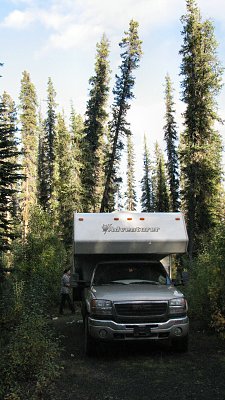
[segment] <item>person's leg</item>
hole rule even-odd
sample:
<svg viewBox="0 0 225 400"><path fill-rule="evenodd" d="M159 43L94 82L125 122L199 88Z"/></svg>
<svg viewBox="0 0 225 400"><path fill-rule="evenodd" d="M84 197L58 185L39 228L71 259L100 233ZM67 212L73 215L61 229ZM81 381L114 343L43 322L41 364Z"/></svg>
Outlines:
<svg viewBox="0 0 225 400"><path fill-rule="evenodd" d="M69 294L67 294L67 299L68 305L72 313L75 313L75 309L73 303L72 302Z"/></svg>
<svg viewBox="0 0 225 400"><path fill-rule="evenodd" d="M65 299L66 301L65 294L61 294L60 308L59 313L62 314L63 314L63 310L65 305Z"/></svg>

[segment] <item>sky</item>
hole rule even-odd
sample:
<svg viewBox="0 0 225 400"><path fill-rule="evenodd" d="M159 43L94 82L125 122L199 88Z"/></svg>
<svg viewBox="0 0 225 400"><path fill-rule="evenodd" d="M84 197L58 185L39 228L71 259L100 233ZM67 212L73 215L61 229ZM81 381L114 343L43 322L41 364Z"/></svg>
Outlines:
<svg viewBox="0 0 225 400"><path fill-rule="evenodd" d="M150 151L157 140L163 149L163 132L165 109L165 75L169 73L174 90L173 94L176 111L175 117L179 133L182 129L182 113L185 105L181 102L181 80L180 71L181 57L179 53L183 39L181 33L182 27L181 18L186 12L186 0L19 0L0 0L0 62L5 64L0 70L0 95L4 91L8 92L17 104L23 70L28 71L36 89L39 102L44 109L45 104L48 78L51 77L57 94L58 111L64 110L69 117L72 102L77 113L84 114L89 91L89 79L94 73L96 45L105 33L110 43L110 67L112 71L111 86L111 94L115 82L114 78L121 63L119 43L128 29L130 20L134 18L139 24L139 35L143 43L143 53L139 69L135 71L136 80L134 90L135 98L132 102L127 119L131 126L135 152L137 188L142 177L143 151L143 136L146 135ZM218 59L225 68L225 0L198 0L197 3L203 19L211 19L215 29L215 34L218 44ZM219 115L225 120L225 85L217 98ZM221 134L225 143L225 127L220 124L217 128Z"/></svg>

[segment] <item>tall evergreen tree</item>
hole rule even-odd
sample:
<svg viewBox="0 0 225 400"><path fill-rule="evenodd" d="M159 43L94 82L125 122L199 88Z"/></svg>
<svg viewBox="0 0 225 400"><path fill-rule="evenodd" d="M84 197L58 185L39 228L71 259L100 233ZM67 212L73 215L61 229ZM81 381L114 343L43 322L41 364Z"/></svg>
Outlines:
<svg viewBox="0 0 225 400"><path fill-rule="evenodd" d="M38 132L38 177L37 186L38 198L40 205L42 205L43 209L45 210L47 209L48 199L48 166L47 147L48 149L47 143L47 139L45 133L45 124L41 114L41 111L39 109L38 118L38 124L37 128Z"/></svg>
<svg viewBox="0 0 225 400"><path fill-rule="evenodd" d="M214 29L210 20L202 21L200 12L194 0L187 0L187 13L182 17L183 29L183 44L180 52L182 56L181 73L183 77L183 100L186 105L184 116L185 122L185 130L182 135L181 162L184 206L187 213L187 225L189 237L189 252L190 260L199 251L203 233L207 234L217 219L219 190L220 190L221 168L221 138L214 128L214 122L218 119L217 112L217 106L215 98L221 88L221 82L222 70L216 54L217 44L214 35Z"/></svg>
<svg viewBox="0 0 225 400"><path fill-rule="evenodd" d="M169 210L169 200L167 184L167 180L165 168L165 162L162 151L159 146L157 142L155 146L156 162L156 184L155 205L155 211L162 212L168 212Z"/></svg>
<svg viewBox="0 0 225 400"><path fill-rule="evenodd" d="M81 176L82 172L85 168L84 160L85 158L84 154L87 147L84 144L84 122L82 116L76 113L72 104L71 108L70 123L71 140L72 156L73 173L71 178L72 180L71 184L73 188L74 197L75 205L74 211L84 211L84 205L82 200L84 197L82 185L81 180Z"/></svg>
<svg viewBox="0 0 225 400"><path fill-rule="evenodd" d="M150 212L154 211L154 198L152 180L152 169L149 150L147 144L147 139L145 134L144 137L144 154L143 159L144 169L144 173L143 177L141 181L141 192L142 190L141 199L141 208L143 212Z"/></svg>
<svg viewBox="0 0 225 400"><path fill-rule="evenodd" d="M109 91L109 72L110 72L108 59L109 53L109 43L105 35L103 35L101 42L97 44L97 52L95 66L95 75L89 79L89 83L91 87L89 94L89 99L87 103L87 107L85 123L85 133L84 140L86 148L84 153L85 161L85 168L82 174L82 181L84 193L84 198L83 200L85 211L90 211L94 212L99 210L104 187L104 163L105 159L104 154L104 143L106 132L106 123L108 116L106 110Z"/></svg>
<svg viewBox="0 0 225 400"><path fill-rule="evenodd" d="M22 179L21 170L21 166L18 162L18 157L21 153L18 148L18 140L16 136L17 129L16 125L17 119L16 111L14 102L8 94L5 91L0 99L0 251L3 252L9 249L11 241L14 237L15 234L13 220L15 216L15 195L17 192L17 184Z"/></svg>
<svg viewBox="0 0 225 400"><path fill-rule="evenodd" d="M59 114L57 118L55 145L55 190L57 194L59 222L61 229L64 242L67 246L71 245L72 241L72 231L73 213L76 208L76 202L75 193L76 189L73 184L73 164L71 140L71 136L65 122L65 118L63 114Z"/></svg>
<svg viewBox="0 0 225 400"><path fill-rule="evenodd" d="M56 92L53 85L51 78L48 79L47 96L47 117L45 123L46 132L48 139L48 151L49 173L49 199L52 207L53 200L54 184L54 173L55 151L55 146L56 124L56 107L57 105L55 100L56 96Z"/></svg>
<svg viewBox="0 0 225 400"><path fill-rule="evenodd" d="M55 100L56 94L51 78L49 77L47 87L47 116L44 123L44 134L40 141L42 141L41 146L39 153L43 158L43 160L39 160L39 165L43 167L41 174L38 174L42 180L40 183L40 187L45 188L45 191L42 191L42 197L40 198L40 202L44 209L45 210L53 211L56 205L55 204L56 200L54 190L54 183L55 175L54 177L55 155L55 146L56 124L56 107L57 105Z"/></svg>
<svg viewBox="0 0 225 400"><path fill-rule="evenodd" d="M169 185L169 190L170 210L175 212L179 210L180 205L179 196L179 180L178 163L177 140L178 142L177 129L174 114L175 113L174 106L172 91L173 91L172 86L171 79L167 73L166 80L165 96L166 106L166 113L165 115L166 123L164 127L164 138L166 142L167 158L167 162L166 164L168 173Z"/></svg>
<svg viewBox="0 0 225 400"><path fill-rule="evenodd" d="M116 83L113 91L114 97L114 102L112 108L112 119L109 124L110 138L110 152L108 156L105 185L101 205L101 211L112 211L113 207L113 199L115 192L115 188L117 169L121 156L121 152L124 146L123 141L123 136L130 134L129 124L126 120L127 111L130 109L130 100L134 98L134 95L132 91L135 82L135 78L133 75L133 71L138 68L140 59L142 53L141 46L141 42L138 36L138 23L131 19L129 27L129 31L125 32L125 36L119 45L123 51L121 55L122 61L122 65L120 66L121 76L116 75Z"/></svg>
<svg viewBox="0 0 225 400"><path fill-rule="evenodd" d="M133 144L131 135L128 135L127 140L127 188L125 196L126 198L126 206L127 210L131 211L135 211L137 206L137 197L135 187L135 175L134 177L135 171L135 164L134 166L135 161Z"/></svg>
<svg viewBox="0 0 225 400"><path fill-rule="evenodd" d="M21 112L20 116L21 126L21 138L23 149L23 157L22 164L25 177L22 186L22 198L21 202L23 226L23 236L26 237L28 228L29 216L29 210L32 205L36 203L37 199L37 148L38 144L37 129L37 101L35 88L30 79L30 74L24 70L21 82L20 103L20 108Z"/></svg>

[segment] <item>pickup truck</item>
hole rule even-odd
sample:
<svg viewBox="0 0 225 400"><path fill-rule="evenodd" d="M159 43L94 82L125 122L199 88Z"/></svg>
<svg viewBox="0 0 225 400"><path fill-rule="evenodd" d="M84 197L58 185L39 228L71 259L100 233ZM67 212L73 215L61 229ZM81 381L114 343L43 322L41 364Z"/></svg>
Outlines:
<svg viewBox="0 0 225 400"><path fill-rule="evenodd" d="M171 259L171 255L186 253L188 240L183 214L179 213L152 213L116 212L114 213L74 213L74 269L73 273L74 285L74 300L80 300L82 304L82 313L84 324L84 348L86 356L93 354L99 341L109 342L124 341L165 341L179 351L188 351L189 320L187 314L187 302L184 296L173 283L170 277L171 273L171 264L167 261Z"/></svg>

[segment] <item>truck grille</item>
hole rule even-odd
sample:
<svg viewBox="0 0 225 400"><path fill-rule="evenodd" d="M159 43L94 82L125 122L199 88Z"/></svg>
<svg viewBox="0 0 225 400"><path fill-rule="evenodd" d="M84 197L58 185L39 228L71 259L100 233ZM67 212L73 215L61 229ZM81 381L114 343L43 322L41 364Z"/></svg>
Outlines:
<svg viewBox="0 0 225 400"><path fill-rule="evenodd" d="M140 302L136 303L119 303L115 304L115 308L117 316L120 317L145 317L158 316L162 316L166 314L167 310L167 302Z"/></svg>

